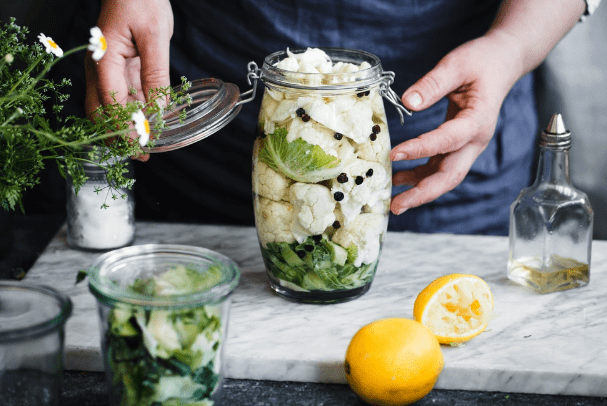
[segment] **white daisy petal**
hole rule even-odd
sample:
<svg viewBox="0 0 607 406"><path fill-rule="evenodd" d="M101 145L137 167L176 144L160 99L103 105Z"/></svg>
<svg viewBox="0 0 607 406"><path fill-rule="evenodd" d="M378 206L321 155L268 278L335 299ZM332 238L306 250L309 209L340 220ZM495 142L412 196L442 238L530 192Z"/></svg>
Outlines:
<svg viewBox="0 0 607 406"><path fill-rule="evenodd" d="M145 147L149 141L150 133L150 128L149 123L144 114L141 110L136 111L138 112L132 114L132 119L134 122L136 131L139 136L139 143L141 147Z"/></svg>
<svg viewBox="0 0 607 406"><path fill-rule="evenodd" d="M45 46L45 50L47 53L51 53L58 57L62 57L63 55L63 50L53 41L51 37L47 37L42 32L38 37L39 41Z"/></svg>
<svg viewBox="0 0 607 406"><path fill-rule="evenodd" d="M95 26L90 29L91 38L89 40L88 50L93 51L92 57L95 61L99 61L104 55L107 49L107 42L105 37L102 32L99 28Z"/></svg>

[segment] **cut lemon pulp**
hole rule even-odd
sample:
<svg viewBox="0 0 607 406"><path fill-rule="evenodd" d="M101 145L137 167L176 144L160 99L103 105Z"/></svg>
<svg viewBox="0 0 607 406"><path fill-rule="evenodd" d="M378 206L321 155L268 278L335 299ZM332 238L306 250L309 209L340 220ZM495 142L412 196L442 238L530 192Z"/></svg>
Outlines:
<svg viewBox="0 0 607 406"><path fill-rule="evenodd" d="M449 274L436 279L420 292L415 301L413 313L415 320L420 322L430 328L441 344L461 343L469 340L484 331L487 326L493 310L493 297L489 287L485 281L475 275L457 274Z"/></svg>

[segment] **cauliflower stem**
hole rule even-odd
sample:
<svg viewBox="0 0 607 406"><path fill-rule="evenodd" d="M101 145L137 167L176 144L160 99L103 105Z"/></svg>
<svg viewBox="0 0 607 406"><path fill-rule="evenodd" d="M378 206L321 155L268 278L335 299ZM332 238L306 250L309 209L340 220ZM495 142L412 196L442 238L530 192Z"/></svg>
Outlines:
<svg viewBox="0 0 607 406"><path fill-rule="evenodd" d="M357 267L353 263L355 259L355 247L345 250L347 258L336 258L335 253L340 252L343 248L336 250L333 243L324 237L318 242L311 236L301 243L288 243L284 242L274 243L268 243L266 248L262 247L262 255L270 276L274 279L285 281L295 285L305 291L333 291L343 289L354 289L365 285L371 281L377 266L377 261Z"/></svg>

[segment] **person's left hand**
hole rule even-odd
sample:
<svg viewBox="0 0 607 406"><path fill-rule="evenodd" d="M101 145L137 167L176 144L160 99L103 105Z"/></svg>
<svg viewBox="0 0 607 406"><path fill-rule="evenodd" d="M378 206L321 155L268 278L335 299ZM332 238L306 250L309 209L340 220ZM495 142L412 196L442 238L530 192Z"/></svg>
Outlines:
<svg viewBox="0 0 607 406"><path fill-rule="evenodd" d="M495 34L465 43L448 54L428 73L403 93L402 101L407 108L417 111L427 108L446 96L449 101L445 122L436 129L395 146L389 155L393 161L429 158L428 162L411 170L398 172L393 175L393 185L412 185L412 188L394 197L391 203L391 211L396 214L431 201L456 187L465 177L476 159L486 147L494 133L501 104L513 84L520 78L522 69L520 58L510 50L517 48L509 46L511 39L506 36Z"/></svg>

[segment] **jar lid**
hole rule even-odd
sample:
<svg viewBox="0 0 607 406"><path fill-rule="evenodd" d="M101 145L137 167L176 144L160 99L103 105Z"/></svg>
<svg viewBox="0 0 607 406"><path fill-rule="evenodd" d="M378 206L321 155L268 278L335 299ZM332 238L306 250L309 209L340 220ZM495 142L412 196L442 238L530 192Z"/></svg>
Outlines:
<svg viewBox="0 0 607 406"><path fill-rule="evenodd" d="M36 337L49 333L63 326L72 312L72 302L67 296L50 287L23 282L13 281L0 281L0 343Z"/></svg>
<svg viewBox="0 0 607 406"><path fill-rule="evenodd" d="M242 100L240 90L236 85L212 78L192 81L188 89L182 92L187 98L191 98L191 103L177 103L168 109L163 117L168 128L161 131L152 133L153 146L149 148L144 147L144 151L152 153L169 151L184 147L201 140L215 133L229 123L239 113L242 103L248 100ZM178 92L182 91L182 86L176 86L173 91ZM180 119L181 112L185 112L185 119ZM156 118L151 117L150 123Z"/></svg>
<svg viewBox="0 0 607 406"><path fill-rule="evenodd" d="M194 246L162 244L145 244L117 249L106 253L96 258L88 271L89 289L101 303L111 306L120 304L150 308L174 309L220 303L228 297L238 285L240 274L237 264L229 258L212 250ZM136 282L148 281L155 276L159 276L177 267L183 267L195 272L205 280L201 288L192 292L157 295L140 293L130 288ZM212 271L212 277L204 278Z"/></svg>

